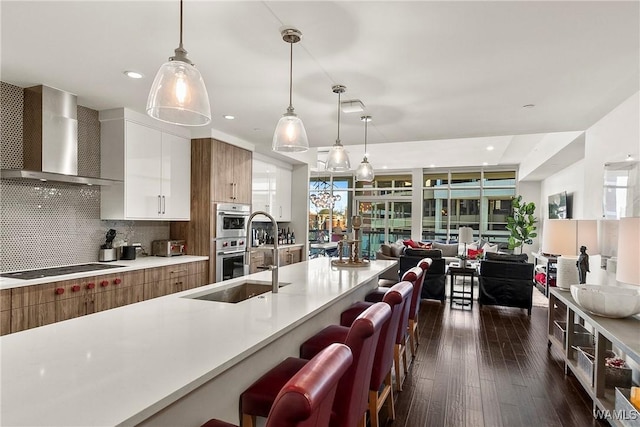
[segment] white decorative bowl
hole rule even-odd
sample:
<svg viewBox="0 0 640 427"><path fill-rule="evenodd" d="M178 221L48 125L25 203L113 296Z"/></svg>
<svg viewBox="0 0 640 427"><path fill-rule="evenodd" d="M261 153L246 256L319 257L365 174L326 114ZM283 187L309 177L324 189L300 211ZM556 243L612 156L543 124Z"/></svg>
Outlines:
<svg viewBox="0 0 640 427"><path fill-rule="evenodd" d="M612 318L623 318L640 313L640 294L639 290L615 286L597 285L570 285L571 293L576 302L587 311L595 315Z"/></svg>

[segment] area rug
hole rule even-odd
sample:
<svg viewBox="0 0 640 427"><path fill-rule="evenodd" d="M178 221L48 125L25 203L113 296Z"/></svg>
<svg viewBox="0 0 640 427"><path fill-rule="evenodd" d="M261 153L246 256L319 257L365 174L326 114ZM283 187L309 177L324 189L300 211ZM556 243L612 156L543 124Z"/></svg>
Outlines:
<svg viewBox="0 0 640 427"><path fill-rule="evenodd" d="M543 307L548 308L548 297L547 299L541 291L534 287L532 301L532 305L536 307Z"/></svg>

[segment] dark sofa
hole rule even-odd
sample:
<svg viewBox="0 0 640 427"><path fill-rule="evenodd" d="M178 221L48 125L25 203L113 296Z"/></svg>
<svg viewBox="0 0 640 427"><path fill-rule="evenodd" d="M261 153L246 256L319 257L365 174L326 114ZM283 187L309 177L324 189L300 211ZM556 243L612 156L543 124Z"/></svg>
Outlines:
<svg viewBox="0 0 640 427"><path fill-rule="evenodd" d="M527 262L528 258L526 254L520 255L509 255L486 253L486 259L480 263L479 294L478 300L480 307L484 305L495 305L528 309L529 316L531 314L533 286L533 275L534 265Z"/></svg>
<svg viewBox="0 0 640 427"><path fill-rule="evenodd" d="M406 248L403 255L400 256L399 263L399 275L400 277L411 268L415 267L422 258L432 258L432 263L426 274L421 293L421 299L433 299L445 302L445 283L446 279L445 268L445 260L442 256L441 250L437 249L434 250Z"/></svg>

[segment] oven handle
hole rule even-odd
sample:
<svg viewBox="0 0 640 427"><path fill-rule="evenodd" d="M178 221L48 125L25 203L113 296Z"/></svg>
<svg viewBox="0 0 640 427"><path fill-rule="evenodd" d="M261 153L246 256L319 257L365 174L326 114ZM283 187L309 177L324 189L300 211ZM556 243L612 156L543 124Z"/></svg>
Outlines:
<svg viewBox="0 0 640 427"><path fill-rule="evenodd" d="M231 251L227 252L221 251L217 252L217 255L234 255L241 254L245 252L244 250L239 250L241 251Z"/></svg>
<svg viewBox="0 0 640 427"><path fill-rule="evenodd" d="M247 213L240 212L234 211L218 211L218 215L224 215L236 217L247 217L251 214Z"/></svg>

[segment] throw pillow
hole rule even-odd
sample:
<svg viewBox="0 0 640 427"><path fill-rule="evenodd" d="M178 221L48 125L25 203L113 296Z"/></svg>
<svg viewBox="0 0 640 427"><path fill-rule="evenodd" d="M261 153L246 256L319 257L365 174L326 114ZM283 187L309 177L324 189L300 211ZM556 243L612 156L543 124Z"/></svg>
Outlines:
<svg viewBox="0 0 640 427"><path fill-rule="evenodd" d="M442 252L442 256L445 257L454 257L458 256L458 245L457 243L451 244L446 244L437 242L433 242L432 244L432 248L435 249L440 249Z"/></svg>
<svg viewBox="0 0 640 427"><path fill-rule="evenodd" d="M390 246L386 244L383 244L380 246L380 250L383 255L388 256L392 256L392 250Z"/></svg>
<svg viewBox="0 0 640 427"><path fill-rule="evenodd" d="M426 249L432 249L432 245L429 241L429 243L420 242L416 242L419 247L419 248Z"/></svg>
<svg viewBox="0 0 640 427"><path fill-rule="evenodd" d="M468 249L467 254L468 258L471 259L476 259L483 254L483 249Z"/></svg>
<svg viewBox="0 0 640 427"><path fill-rule="evenodd" d="M411 239L407 239L409 240L404 240L403 243L405 247L418 248L419 246L418 244Z"/></svg>
<svg viewBox="0 0 640 427"><path fill-rule="evenodd" d="M498 246L497 244L493 245L487 242L482 247L482 248L484 252L490 252L497 253L498 251Z"/></svg>
<svg viewBox="0 0 640 427"><path fill-rule="evenodd" d="M394 243L390 245L391 249L391 256L398 258L402 255L405 249L404 245L402 244L401 244Z"/></svg>

